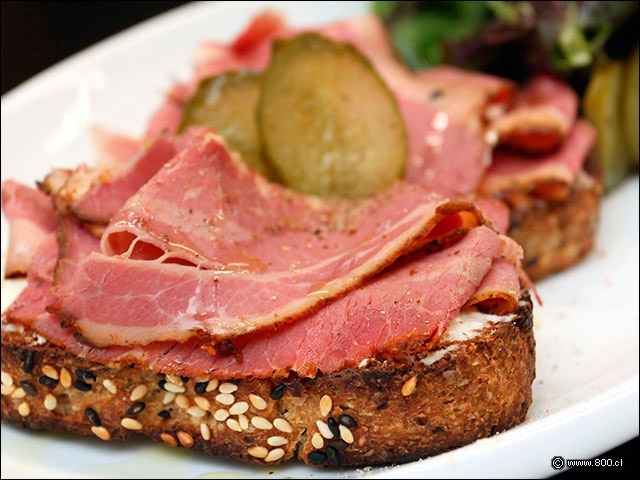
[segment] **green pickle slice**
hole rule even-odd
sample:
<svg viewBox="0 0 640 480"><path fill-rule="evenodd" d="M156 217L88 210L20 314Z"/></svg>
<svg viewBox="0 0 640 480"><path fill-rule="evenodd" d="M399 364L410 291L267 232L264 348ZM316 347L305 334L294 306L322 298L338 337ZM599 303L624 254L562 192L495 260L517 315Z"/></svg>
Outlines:
<svg viewBox="0 0 640 480"><path fill-rule="evenodd" d="M246 71L242 72L229 72L205 79L200 83L196 92L186 104L183 121L180 127L180 131L189 126L200 125L212 126L219 134L223 136L231 149L239 152L246 163L253 169L269 178L273 178L273 171L264 160L257 128L256 111L258 100L260 95L261 75L257 73Z"/></svg>
<svg viewBox="0 0 640 480"><path fill-rule="evenodd" d="M385 189L402 176L408 149L403 121L393 94L366 59L350 45L333 41L316 34L310 33L274 41L272 58L262 80L262 93L258 106L258 127L266 157L284 184L297 191L321 196L355 198L371 196Z"/></svg>

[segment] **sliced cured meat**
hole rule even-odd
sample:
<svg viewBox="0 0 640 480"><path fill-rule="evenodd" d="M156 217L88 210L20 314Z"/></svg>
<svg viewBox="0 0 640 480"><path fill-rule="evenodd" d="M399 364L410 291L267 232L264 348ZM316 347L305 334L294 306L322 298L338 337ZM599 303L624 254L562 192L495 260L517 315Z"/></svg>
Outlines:
<svg viewBox="0 0 640 480"><path fill-rule="evenodd" d="M91 131L94 145L97 153L96 164L100 166L110 166L115 164L128 162L132 157L138 153L141 147L140 141L130 137L106 129L101 127L93 127Z"/></svg>
<svg viewBox="0 0 640 480"><path fill-rule="evenodd" d="M538 158L533 158L502 150L494 151L494 160L481 186L481 191L487 194L503 196L513 192L530 192L546 198L550 197L556 200L565 198L575 178L596 141L595 131L591 125L583 120L579 120L572 129L567 137L558 150Z"/></svg>
<svg viewBox="0 0 640 480"><path fill-rule="evenodd" d="M2 183L2 194L1 198L3 211L9 223L9 241L7 253L5 276L9 277L22 275L26 274L36 251L39 246L56 227L56 218L50 198L38 190L20 184L11 180Z"/></svg>
<svg viewBox="0 0 640 480"><path fill-rule="evenodd" d="M84 261L72 282L56 289L61 301L54 306L57 312L75 324L81 334L95 345L147 343L156 340L184 340L199 332L221 339L241 335L293 319L356 287L400 257L452 232L473 227L483 221L480 212L468 202L451 202L414 186L400 183L394 188L366 202L328 201L302 196L265 180L231 157L217 135L209 133L199 143L183 151L133 196L107 229L102 239L102 249L112 258L93 255ZM139 312L139 325L122 328L113 317L115 303L106 309L100 307L102 302L120 302L119 296L126 297L126 310ZM155 289L172 289L172 303L153 310L155 299L150 296ZM133 292L121 279L126 278L138 278ZM236 301L239 291L253 300L250 304ZM185 263L208 269L183 268ZM151 260L155 262L134 262L130 260ZM165 262L183 263L176 267Z"/></svg>
<svg viewBox="0 0 640 480"><path fill-rule="evenodd" d="M517 96L514 108L502 116L497 118L490 126L490 133L498 138L498 142L508 148L530 154L543 154L558 148L574 124L576 119L578 106L578 97L574 90L567 84L561 80L545 74L538 74L531 79Z"/></svg>
<svg viewBox="0 0 640 480"><path fill-rule="evenodd" d="M517 279L517 272L513 265L505 263L501 275L488 275L505 245L496 234L484 226L472 230L458 243L433 255L420 254L403 260L361 288L330 304L313 315L268 333L257 333L234 340L239 356L211 356L193 340L182 351L174 350L164 357L159 368L187 375L203 371L211 371L213 375L222 378L263 377L286 375L292 370L302 376L313 376L320 372L327 374L359 363L364 359L380 355L409 354L414 350L435 344L446 329L451 318L455 317L480 285L485 285L497 294L500 282L510 288L511 282L501 282L502 278ZM518 306L519 288L514 291L504 292L504 296L513 295L513 303Z"/></svg>
<svg viewBox="0 0 640 480"><path fill-rule="evenodd" d="M467 306L475 306L483 312L501 315L517 310L520 287L520 281L518 272L511 262L501 259L495 259L492 266L471 298L467 303Z"/></svg>

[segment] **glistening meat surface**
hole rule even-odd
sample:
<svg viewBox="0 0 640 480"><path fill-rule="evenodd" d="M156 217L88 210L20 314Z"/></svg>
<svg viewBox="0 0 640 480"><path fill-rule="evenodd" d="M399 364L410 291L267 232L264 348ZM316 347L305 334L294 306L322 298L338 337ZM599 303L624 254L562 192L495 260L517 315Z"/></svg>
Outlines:
<svg viewBox="0 0 640 480"><path fill-rule="evenodd" d="M200 142L184 150L131 198L109 226L102 239L103 252L110 256L92 254L83 262L71 280L55 286L59 300L51 309L75 325L79 333L94 345L128 345L170 340L184 341L194 335L207 335L217 340L235 337L293 320L354 289L404 254L409 254L434 241L475 226L484 221L479 211L469 202L451 202L414 185L400 183L385 193L364 202L332 201L306 197L268 182L231 156L216 134L204 133ZM137 324L133 325L114 311L130 312Z"/></svg>

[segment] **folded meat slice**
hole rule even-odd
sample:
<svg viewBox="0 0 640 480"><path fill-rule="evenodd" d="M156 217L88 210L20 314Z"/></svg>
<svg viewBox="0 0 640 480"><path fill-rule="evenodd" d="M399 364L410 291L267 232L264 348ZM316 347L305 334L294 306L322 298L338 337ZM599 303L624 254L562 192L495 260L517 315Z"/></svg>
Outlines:
<svg viewBox="0 0 640 480"><path fill-rule="evenodd" d="M505 196L512 192L530 192L545 198L560 200L565 199L575 178L596 141L596 134L594 128L587 122L583 120L578 120L560 147L552 153L533 158L524 155L503 150L495 150L493 163L481 185L480 190L486 194L498 196Z"/></svg>
<svg viewBox="0 0 640 480"><path fill-rule="evenodd" d="M513 241L500 236L486 227L473 228L460 242L437 253L428 255L420 254L404 259L360 288L328 305L316 313L271 332L259 332L233 340L239 355L210 355L200 340L192 340L181 349L172 350L155 365L157 369L191 375L196 372L209 371L219 378L286 376L292 370L302 377L313 376L321 372L327 374L358 364L366 358L384 356L407 355L436 344L452 319L471 302L478 287L497 293L506 300L499 308L500 313L516 311L520 292L517 269L512 263L500 259L512 246ZM486 310L494 312L493 305L486 296ZM512 307L507 306L507 296ZM496 267L501 271L493 273Z"/></svg>
<svg viewBox="0 0 640 480"><path fill-rule="evenodd" d="M184 150L135 194L113 220L102 238L102 251L111 257L93 254L84 261L72 281L55 286L60 300L53 307L62 317L75 324L80 334L96 345L148 343L157 340L185 340L195 334L205 334L220 340L290 321L355 288L400 257L446 237L447 241L484 221L480 212L470 202L452 202L416 186L402 183L372 199L362 202L323 200L304 196L267 181L230 155L219 137L210 132L198 143ZM121 325L113 312L120 301L123 311L135 312L136 325ZM170 290L170 303L156 292ZM122 282L124 278L137 279L134 286ZM239 294L252 302L239 301Z"/></svg>
<svg viewBox="0 0 640 480"><path fill-rule="evenodd" d="M2 183L2 193L1 197L2 209L9 223L9 242L7 251L5 277L25 275L39 246L56 227L56 218L50 198L38 190L28 187L11 180Z"/></svg>
<svg viewBox="0 0 640 480"><path fill-rule="evenodd" d="M575 123L578 107L578 97L576 93L566 82L546 74L538 74L526 83L516 97L514 107L505 114L495 119L489 127L489 135L497 137L498 143L510 149L530 154L544 154L558 148Z"/></svg>

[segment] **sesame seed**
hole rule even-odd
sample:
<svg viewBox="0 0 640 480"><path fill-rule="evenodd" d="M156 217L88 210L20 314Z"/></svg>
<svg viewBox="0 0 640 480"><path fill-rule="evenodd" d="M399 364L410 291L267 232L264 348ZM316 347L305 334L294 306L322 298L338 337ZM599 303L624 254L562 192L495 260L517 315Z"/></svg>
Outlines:
<svg viewBox="0 0 640 480"><path fill-rule="evenodd" d="M235 431L240 432L243 430L242 429L238 421L232 418L228 418L226 422L227 427Z"/></svg>
<svg viewBox="0 0 640 480"><path fill-rule="evenodd" d="M288 441L285 437L281 436L272 436L267 439L267 444L271 446L280 446L285 445L289 442Z"/></svg>
<svg viewBox="0 0 640 480"><path fill-rule="evenodd" d="M318 451L313 451L308 454L308 460L312 463L324 463L327 459L327 457L325 453Z"/></svg>
<svg viewBox="0 0 640 480"><path fill-rule="evenodd" d="M351 416L347 414L341 414L338 418L338 422L343 425L350 428L356 428L359 426L358 425L355 419Z"/></svg>
<svg viewBox="0 0 640 480"><path fill-rule="evenodd" d="M221 384L220 383L219 389L220 393L225 394L229 394L233 393L238 390L238 386L232 383L226 382Z"/></svg>
<svg viewBox="0 0 640 480"><path fill-rule="evenodd" d="M57 406L57 400L55 396L49 393L45 396L44 401L44 407L49 411L53 411Z"/></svg>
<svg viewBox="0 0 640 480"><path fill-rule="evenodd" d="M324 440L320 433L316 432L315 432L312 437L311 439L311 443L314 448L318 449L322 449L324 446Z"/></svg>
<svg viewBox="0 0 640 480"><path fill-rule="evenodd" d="M264 459L265 462L272 462L276 461L280 459L284 456L285 452L282 448L278 448L271 450Z"/></svg>
<svg viewBox="0 0 640 480"><path fill-rule="evenodd" d="M67 369L63 367L60 371L60 381L61 385L65 388L67 388L71 387L72 383L72 378L71 374L68 369Z"/></svg>
<svg viewBox="0 0 640 480"><path fill-rule="evenodd" d="M83 381L76 381L74 382L73 382L72 386L76 389L83 392L87 392L91 390L92 386L90 384L86 383Z"/></svg>
<svg viewBox="0 0 640 480"><path fill-rule="evenodd" d="M10 386L3 384L1 386L1 393L3 396L7 395L11 395L15 390L17 388L13 385Z"/></svg>
<svg viewBox="0 0 640 480"><path fill-rule="evenodd" d="M188 383L189 379L189 377L185 376L180 376L180 378L184 384Z"/></svg>
<svg viewBox="0 0 640 480"><path fill-rule="evenodd" d="M172 447L177 447L178 443L175 438L171 435L167 433L161 433L160 436L163 441L163 442Z"/></svg>
<svg viewBox="0 0 640 480"><path fill-rule="evenodd" d="M171 416L169 411L165 410L161 410L161 411L157 413L157 416L163 419L166 419L170 417Z"/></svg>
<svg viewBox="0 0 640 480"><path fill-rule="evenodd" d="M234 396L230 394L220 393L215 398L216 401L224 405L232 405L235 401L235 400Z"/></svg>
<svg viewBox="0 0 640 480"><path fill-rule="evenodd" d="M353 443L354 439L352 432L347 427L343 425L339 425L340 438L349 444Z"/></svg>
<svg viewBox="0 0 640 480"><path fill-rule="evenodd" d="M182 385L183 383L183 381L178 377L174 375L168 374L165 375L167 381L175 385Z"/></svg>
<svg viewBox="0 0 640 480"><path fill-rule="evenodd" d="M96 379L96 377L93 373L86 370L78 369L75 372L78 377L84 382L90 384L95 383Z"/></svg>
<svg viewBox="0 0 640 480"><path fill-rule="evenodd" d="M164 391L167 391L166 386L167 383L166 380L162 379L157 382L159 388Z"/></svg>
<svg viewBox="0 0 640 480"><path fill-rule="evenodd" d="M194 381L197 383L205 383L209 381L209 374L207 373L205 373L194 377Z"/></svg>
<svg viewBox="0 0 640 480"><path fill-rule="evenodd" d="M271 422L263 417L257 416L251 418L251 424L258 429L269 430L273 428L273 426Z"/></svg>
<svg viewBox="0 0 640 480"><path fill-rule="evenodd" d="M229 408L229 413L233 415L237 415L242 414L248 411L249 407L247 402L237 402Z"/></svg>
<svg viewBox="0 0 640 480"><path fill-rule="evenodd" d="M187 409L191 406L191 402L189 401L188 397L183 394L180 394L176 396L175 402L180 408Z"/></svg>
<svg viewBox="0 0 640 480"><path fill-rule="evenodd" d="M216 390L218 386L219 382L217 379L212 379L214 380L210 380L206 388L206 392L210 392Z"/></svg>
<svg viewBox="0 0 640 480"><path fill-rule="evenodd" d="M34 361L35 353L34 351L30 351L27 355L24 361L23 366L23 370L25 374L30 374L32 370L34 365Z"/></svg>
<svg viewBox="0 0 640 480"><path fill-rule="evenodd" d="M329 439L333 439L334 435L329 428L329 426L324 422L320 420L316 420L316 424L320 433L324 438Z"/></svg>
<svg viewBox="0 0 640 480"><path fill-rule="evenodd" d="M92 426L91 429L92 433L102 440L106 441L110 440L111 436L109 432L105 427L99 426Z"/></svg>
<svg viewBox="0 0 640 480"><path fill-rule="evenodd" d="M37 395L37 387L30 382L26 381L21 381L20 384L26 393L28 395L34 397Z"/></svg>
<svg viewBox="0 0 640 480"><path fill-rule="evenodd" d="M130 400L135 402L136 401L142 399L146 394L148 390L147 386L143 384L140 384L133 388L130 395Z"/></svg>
<svg viewBox="0 0 640 480"><path fill-rule="evenodd" d="M89 407L85 409L84 413L85 417L89 420L89 422L98 427L101 426L101 420L97 412L92 408Z"/></svg>
<svg viewBox="0 0 640 480"><path fill-rule="evenodd" d="M349 445L348 443L343 440L339 438L331 440L328 443L328 445L334 448L339 451L342 451L347 449ZM365 437L360 437L363 438Z"/></svg>
<svg viewBox="0 0 640 480"><path fill-rule="evenodd" d="M327 457L327 461L332 467L337 468L340 466L339 455L338 451L334 448L330 446L329 446L325 449L325 453Z"/></svg>
<svg viewBox="0 0 640 480"><path fill-rule="evenodd" d="M277 429L286 433L292 433L293 429L291 425L288 421L283 418L276 418L273 423L276 429Z"/></svg>
<svg viewBox="0 0 640 480"><path fill-rule="evenodd" d="M287 388L285 384L280 384L271 391L270 396L273 400L278 400L282 398Z"/></svg>
<svg viewBox="0 0 640 480"><path fill-rule="evenodd" d="M3 371L0 372L1 380L2 385L11 386L13 385L13 379L11 375L7 372Z"/></svg>
<svg viewBox="0 0 640 480"><path fill-rule="evenodd" d="M190 448L194 445L194 441L192 436L189 434L183 431L179 431L177 434L178 440L182 446L189 448Z"/></svg>
<svg viewBox="0 0 640 480"><path fill-rule="evenodd" d="M262 410L266 409L267 405L267 402L261 397L257 395L253 394L249 394L249 398L252 405L258 410Z"/></svg>
<svg viewBox="0 0 640 480"><path fill-rule="evenodd" d="M47 365L46 365L42 367L42 373L46 376L55 380L59 380L59 376L57 370L51 366Z"/></svg>
<svg viewBox="0 0 640 480"><path fill-rule="evenodd" d="M332 399L328 395L324 395L320 400L320 412L323 417L326 417L330 412L332 408Z"/></svg>
<svg viewBox="0 0 640 480"><path fill-rule="evenodd" d="M214 419L221 422L226 420L229 416L229 412L225 409L219 409L215 411L214 415Z"/></svg>
<svg viewBox="0 0 640 480"><path fill-rule="evenodd" d="M265 458L269 452L268 451L265 447L257 446L256 446L249 448L247 451L248 454L256 458Z"/></svg>
<svg viewBox="0 0 640 480"><path fill-rule="evenodd" d="M176 396L176 394L172 392L166 392L164 395L162 402L164 406L165 405L172 403L175 400Z"/></svg>
<svg viewBox="0 0 640 480"><path fill-rule="evenodd" d="M238 414L238 421L242 429L243 430L244 430L248 429L249 425L249 423L248 419L244 414L240 414L239 416Z"/></svg>
<svg viewBox="0 0 640 480"><path fill-rule="evenodd" d="M193 399L195 403L199 407L204 410L209 410L211 405L210 401L205 397L201 396L195 396Z"/></svg>
<svg viewBox="0 0 640 480"><path fill-rule="evenodd" d="M328 418L327 420L327 424L329 428L334 435L338 437L340 436L340 433L337 422L332 418Z"/></svg>
<svg viewBox="0 0 640 480"><path fill-rule="evenodd" d="M116 394L117 392L117 388L113 381L107 379L103 381L103 386L112 394Z"/></svg>
<svg viewBox="0 0 640 480"><path fill-rule="evenodd" d="M174 393L184 393L186 390L184 386L182 385L178 385L171 383L168 382L164 384L164 390Z"/></svg>
<svg viewBox="0 0 640 480"><path fill-rule="evenodd" d="M134 419L126 417L121 420L121 426L125 428L131 430L141 430L142 428L142 424L138 421Z"/></svg>
<svg viewBox="0 0 640 480"><path fill-rule="evenodd" d="M41 375L39 378L39 383L45 386L51 387L55 387L57 386L59 382L58 380L51 377L45 375Z"/></svg>
<svg viewBox="0 0 640 480"><path fill-rule="evenodd" d="M196 418L200 418L204 417L206 413L204 410L197 406L192 406L187 409L187 413L192 416Z"/></svg>
<svg viewBox="0 0 640 480"><path fill-rule="evenodd" d="M136 415L140 413L146 408L146 404L143 402L135 402L127 409L126 414L129 415Z"/></svg>
<svg viewBox="0 0 640 480"><path fill-rule="evenodd" d="M416 387L417 381L417 377L413 376L408 380L406 381L402 387L401 392L403 396L407 396L411 395L414 391Z"/></svg>
<svg viewBox="0 0 640 480"><path fill-rule="evenodd" d="M206 382L199 382L195 384L194 388L194 392L199 395L201 395L205 393L209 382L205 381Z"/></svg>
<svg viewBox="0 0 640 480"><path fill-rule="evenodd" d="M200 429L201 435L205 441L207 441L211 439L211 433L209 428L205 423L201 423L200 425Z"/></svg>
<svg viewBox="0 0 640 480"><path fill-rule="evenodd" d="M23 402L19 405L18 410L19 414L22 416L28 416L30 413L30 407L28 403L27 402Z"/></svg>
<svg viewBox="0 0 640 480"><path fill-rule="evenodd" d="M11 394L11 398L17 399L24 398L26 395L26 393L24 389L22 388L18 388Z"/></svg>

